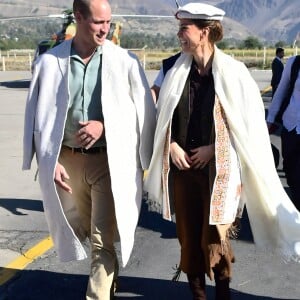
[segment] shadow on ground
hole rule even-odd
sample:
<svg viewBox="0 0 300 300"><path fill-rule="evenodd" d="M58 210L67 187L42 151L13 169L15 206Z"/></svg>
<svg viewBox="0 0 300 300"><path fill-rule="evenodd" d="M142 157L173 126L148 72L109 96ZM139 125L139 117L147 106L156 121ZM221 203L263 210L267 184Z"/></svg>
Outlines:
<svg viewBox="0 0 300 300"><path fill-rule="evenodd" d="M7 88L21 89L25 89L29 88L30 82L30 80L16 80L14 81L8 81L0 82L0 86L3 86Z"/></svg>
<svg viewBox="0 0 300 300"><path fill-rule="evenodd" d="M43 206L42 200L19 199L7 199L3 198L1 199L0 200L0 207L4 208L10 212L15 215L26 215L28 214L19 211L19 209L31 211L35 211L42 212L44 211Z"/></svg>
<svg viewBox="0 0 300 300"><path fill-rule="evenodd" d="M174 222L168 221L163 219L160 213L152 212L148 211L147 205L144 201L141 209L141 213L138 226L151 230L155 232L161 232L161 238L170 239L177 237L176 232L176 226ZM246 207L244 210L239 232L238 236L238 240L248 241L249 242L253 242L253 238Z"/></svg>
<svg viewBox="0 0 300 300"><path fill-rule="evenodd" d="M31 271L21 271L18 276L3 286L0 286L0 300L61 300L81 300L85 299L85 293L87 285L88 276L84 275L74 275L59 273L44 271L35 270ZM144 300L178 300L191 299L191 295L187 283L183 282L174 282L165 280L146 278L138 278L121 276L119 279L119 288L116 294L115 300L143 299ZM232 295L232 300L275 300L276 298L246 294L231 289ZM214 299L214 286L208 286L207 291L208 299ZM279 299L282 300L297 300L295 299Z"/></svg>
<svg viewBox="0 0 300 300"><path fill-rule="evenodd" d="M144 200L141 208L141 212L139 221L138 226L151 230L155 232L160 232L161 234L161 238L169 239L176 238L176 226L174 222L168 221L163 219L161 214L154 212L148 211L148 206Z"/></svg>

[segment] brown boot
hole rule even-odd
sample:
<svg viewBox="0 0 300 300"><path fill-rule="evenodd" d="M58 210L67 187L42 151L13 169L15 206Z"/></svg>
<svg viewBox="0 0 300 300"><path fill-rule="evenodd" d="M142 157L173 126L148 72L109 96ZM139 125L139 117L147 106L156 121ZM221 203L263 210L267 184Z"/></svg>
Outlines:
<svg viewBox="0 0 300 300"><path fill-rule="evenodd" d="M205 283L205 274L199 274L197 275L187 275L188 280L191 291L193 295L193 300L206 300Z"/></svg>
<svg viewBox="0 0 300 300"><path fill-rule="evenodd" d="M215 280L216 285L215 292L216 290L215 296L215 300L230 300L230 291L229 284L230 280L228 278L224 279L220 279L216 277Z"/></svg>

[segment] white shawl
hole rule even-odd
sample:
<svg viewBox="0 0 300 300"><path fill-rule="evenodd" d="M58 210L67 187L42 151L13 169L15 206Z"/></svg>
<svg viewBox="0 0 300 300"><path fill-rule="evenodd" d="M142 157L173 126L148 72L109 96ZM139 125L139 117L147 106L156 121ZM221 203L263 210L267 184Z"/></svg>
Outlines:
<svg viewBox="0 0 300 300"><path fill-rule="evenodd" d="M242 185L241 199L246 205L255 244L261 248L280 252L287 259L300 260L300 215L286 194L277 173L274 163L268 132L266 125L264 108L258 87L244 64L233 59L215 47L214 57L212 67L216 95L225 113L229 128L232 142L237 154L240 165L240 170ZM148 194L150 206L162 212L164 218L170 219L170 208L167 185L164 179L167 171L162 167L166 165L166 156L169 152L169 130L173 112L181 96L191 65L192 57L183 53L167 74L161 88L158 103L158 117L154 145L153 155L145 182L145 190ZM233 214L229 212L224 215L233 215L231 220L220 220L215 224L227 224L234 221L234 217L237 213ZM225 209L231 209L235 206L228 205Z"/></svg>

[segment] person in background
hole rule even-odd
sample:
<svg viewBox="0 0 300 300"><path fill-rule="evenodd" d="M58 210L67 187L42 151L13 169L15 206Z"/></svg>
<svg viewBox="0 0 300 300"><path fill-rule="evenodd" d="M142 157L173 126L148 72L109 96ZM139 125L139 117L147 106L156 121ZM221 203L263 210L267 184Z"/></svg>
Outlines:
<svg viewBox="0 0 300 300"><path fill-rule="evenodd" d="M287 182L291 192L291 198L295 206L300 210L300 120L299 116L300 110L300 105L299 101L300 97L300 77L299 73L300 67L300 56L293 56L287 60L279 86L268 109L267 122L270 133L272 133L277 127L277 115L281 109L284 101L287 101L282 116L281 145L282 149L283 167L286 176Z"/></svg>
<svg viewBox="0 0 300 300"><path fill-rule="evenodd" d="M276 55L272 62L272 76L271 81L272 93L272 97L273 97L279 84L282 74L284 67L284 63L283 65L282 59L284 56L284 49L280 47L276 48Z"/></svg>
<svg viewBox="0 0 300 300"><path fill-rule="evenodd" d="M134 242L134 236L141 206L143 177L143 170L147 169L151 158L155 123L155 108L145 75L136 56L106 39L111 23L111 9L108 0L73 0L73 10L77 26L75 38L66 41L39 57L36 62L28 96L25 114L23 170L29 169L35 153L39 170L39 177L45 213L51 235L61 261L79 260L88 257L81 242L89 237L91 248L91 264L86 299L95 299L108 300L113 298L114 282L118 273L118 260L114 246L115 241L120 238L123 267L127 264Z"/></svg>
<svg viewBox="0 0 300 300"><path fill-rule="evenodd" d="M159 95L159 91L162 84L164 78L169 69L173 66L177 59L180 55L180 53L178 53L174 55L165 59L162 61L162 65L157 76L154 81L153 85L151 86L151 90L154 102L157 104L157 100Z"/></svg>
<svg viewBox="0 0 300 300"><path fill-rule="evenodd" d="M265 120L265 111L259 89L245 65L222 52L215 44L223 38L223 28L221 23L225 12L211 5L195 2L179 7L175 15L179 22L178 38L183 51L165 75L161 85L159 80L155 81L159 95L157 103L157 122L152 159L145 180L144 188L148 195L147 201L149 209L161 213L165 219L172 220L174 207L177 233L180 246L180 256L179 271L186 273L193 299L206 299L206 275L215 282L215 300L230 300L230 281L232 277L232 264L235 259L229 237L236 234L236 226L246 204L254 240L261 247L298 257L300 253L295 244L300 241L300 233L299 214L284 191L274 165L268 131Z"/></svg>

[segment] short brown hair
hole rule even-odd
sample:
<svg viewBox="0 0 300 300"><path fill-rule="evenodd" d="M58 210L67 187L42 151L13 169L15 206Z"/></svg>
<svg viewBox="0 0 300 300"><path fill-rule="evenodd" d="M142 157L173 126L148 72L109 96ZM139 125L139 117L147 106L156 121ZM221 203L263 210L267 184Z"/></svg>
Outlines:
<svg viewBox="0 0 300 300"><path fill-rule="evenodd" d="M222 40L223 38L223 27L220 21L213 20L213 21L210 20L194 19L191 21L200 29L207 27L210 29L208 38L210 42L215 43L216 43Z"/></svg>
<svg viewBox="0 0 300 300"><path fill-rule="evenodd" d="M90 0L74 0L73 5L73 13L79 12L85 19L90 16Z"/></svg>

